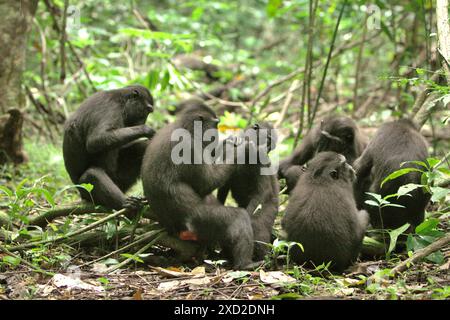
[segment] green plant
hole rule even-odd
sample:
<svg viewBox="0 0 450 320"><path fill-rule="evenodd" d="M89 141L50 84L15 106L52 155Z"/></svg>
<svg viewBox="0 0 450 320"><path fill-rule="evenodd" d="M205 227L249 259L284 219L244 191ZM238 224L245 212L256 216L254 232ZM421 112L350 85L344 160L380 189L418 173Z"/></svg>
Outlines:
<svg viewBox="0 0 450 320"><path fill-rule="evenodd" d="M434 203L444 202L446 197L450 193L450 189L435 186L435 182L438 182L446 177L450 176L450 170L441 166L444 162L434 158L428 158L426 162L420 161L410 161L402 163L401 166L408 164L412 164L416 167L408 167L397 170L388 175L381 183L381 187L387 182L395 179L411 172L419 172L421 175L421 184L410 183L399 187L398 192L382 197L378 194L372 193L366 193L374 199L365 201L366 204L379 208L380 220L381 218L381 209L385 207L404 207L398 204L392 203L388 199L397 198L404 196L411 196L410 192L421 187L426 192L431 194L431 201ZM429 244L445 234L436 229L439 220L435 219L426 219L423 223L416 227L414 235L408 234L407 247L409 251L415 251ZM390 239L389 247L386 252L387 258L389 258L391 253L395 247L399 236L409 229L410 225L406 224L396 229L388 231ZM440 263L443 258L441 253L438 252L431 255L428 259Z"/></svg>
<svg viewBox="0 0 450 320"><path fill-rule="evenodd" d="M277 266L277 260L279 256L285 254L286 256L286 267L288 270L290 263L290 251L292 247L297 246L299 247L302 252L304 252L304 248L303 248L302 244L301 244L297 242L290 242L276 238L272 244L267 244L270 248L270 257L276 268Z"/></svg>

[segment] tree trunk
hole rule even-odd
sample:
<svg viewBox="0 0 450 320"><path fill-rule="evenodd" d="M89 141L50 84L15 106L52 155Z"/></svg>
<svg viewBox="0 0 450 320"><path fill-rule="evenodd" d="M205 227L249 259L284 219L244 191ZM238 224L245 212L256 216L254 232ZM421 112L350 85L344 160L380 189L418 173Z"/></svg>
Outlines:
<svg viewBox="0 0 450 320"><path fill-rule="evenodd" d="M448 85L450 85L450 70L449 66L450 60L450 30L448 10L449 5L447 0L437 0L436 12L437 20L437 26L439 47L439 51L443 59L444 70L446 71L446 76Z"/></svg>
<svg viewBox="0 0 450 320"><path fill-rule="evenodd" d="M9 108L22 109L25 99L22 90L21 76L25 66L26 43L32 20L37 8L38 0L0 0L0 95L0 114L5 113Z"/></svg>

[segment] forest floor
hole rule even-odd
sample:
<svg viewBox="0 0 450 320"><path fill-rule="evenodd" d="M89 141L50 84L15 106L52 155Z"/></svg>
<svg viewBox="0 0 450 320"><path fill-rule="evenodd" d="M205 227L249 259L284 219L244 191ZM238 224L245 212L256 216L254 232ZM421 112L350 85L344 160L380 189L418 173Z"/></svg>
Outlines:
<svg viewBox="0 0 450 320"><path fill-rule="evenodd" d="M439 266L431 263L421 262L412 266L398 278L373 276L381 270L392 267L393 258L388 262L382 260L359 262L342 275L333 275L327 272L320 272L299 268L288 271L231 271L206 265L191 269L176 267L163 268L147 265L123 270L110 274L101 273L105 265L95 264L90 268L77 268L85 262L81 256L71 261L72 265L60 273L56 269L53 276L45 275L28 270L24 267L0 273L0 299L39 299L62 300L98 299L105 300L119 299L128 300L161 299L208 299L221 300L242 299L246 300L265 299L415 299L450 299L448 288L450 284L450 247L443 249L447 262Z"/></svg>

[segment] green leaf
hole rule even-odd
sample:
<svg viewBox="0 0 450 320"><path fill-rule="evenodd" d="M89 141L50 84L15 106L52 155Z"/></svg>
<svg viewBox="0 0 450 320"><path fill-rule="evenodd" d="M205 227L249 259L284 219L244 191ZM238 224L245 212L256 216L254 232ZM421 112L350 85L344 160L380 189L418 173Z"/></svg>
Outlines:
<svg viewBox="0 0 450 320"><path fill-rule="evenodd" d="M131 28L123 28L118 30L122 34L135 37L140 37L151 40L169 40L188 39L192 39L196 37L192 34L177 34L155 31L147 30Z"/></svg>
<svg viewBox="0 0 450 320"><path fill-rule="evenodd" d="M441 200L446 198L446 197L450 192L450 190L446 188L438 187L432 187L430 188L432 193L431 201L434 203L438 202Z"/></svg>
<svg viewBox="0 0 450 320"><path fill-rule="evenodd" d="M294 246L298 246L302 252L304 252L304 248L302 244L297 242L290 242L289 244L289 248L290 248Z"/></svg>
<svg viewBox="0 0 450 320"><path fill-rule="evenodd" d="M438 168L437 170L442 173L448 176L450 176L450 169L446 168Z"/></svg>
<svg viewBox="0 0 450 320"><path fill-rule="evenodd" d="M192 20L196 21L201 20L199 19L203 16L204 10L204 8L202 7L196 7L198 8L194 9L191 15Z"/></svg>
<svg viewBox="0 0 450 320"><path fill-rule="evenodd" d="M384 184L385 183L391 180L393 180L408 173L413 172L422 172L422 171L416 168L405 168L396 171L387 176L382 182L380 186L382 187Z"/></svg>
<svg viewBox="0 0 450 320"><path fill-rule="evenodd" d="M370 206L378 207L381 205L375 201L371 200L366 200L365 203L366 204Z"/></svg>
<svg viewBox="0 0 450 320"><path fill-rule="evenodd" d="M5 186L0 186L0 191L4 192L8 197L13 197L13 193L10 189Z"/></svg>
<svg viewBox="0 0 450 320"><path fill-rule="evenodd" d="M153 70L148 73L146 80L147 87L151 90L155 89L156 85L158 84L159 76L159 71L157 70Z"/></svg>
<svg viewBox="0 0 450 320"><path fill-rule="evenodd" d="M94 187L93 185L89 183L87 183L78 185L77 186L82 188L86 190L86 191L90 193L93 189Z"/></svg>
<svg viewBox="0 0 450 320"><path fill-rule="evenodd" d="M136 255L124 253L120 255L128 259L135 260L133 261L138 262L143 263L144 261L137 256Z"/></svg>
<svg viewBox="0 0 450 320"><path fill-rule="evenodd" d="M439 223L439 219L434 218L430 218L428 219L427 219L416 227L415 229L415 233L421 235L427 235L436 228Z"/></svg>
<svg viewBox="0 0 450 320"><path fill-rule="evenodd" d="M416 68L416 71L418 75L422 75L425 74L425 70L421 68Z"/></svg>
<svg viewBox="0 0 450 320"><path fill-rule="evenodd" d="M102 261L103 264L108 265L115 265L119 263L117 259L112 258L108 258L108 259Z"/></svg>
<svg viewBox="0 0 450 320"><path fill-rule="evenodd" d="M397 198L401 197L402 196L407 195L412 191L418 188L420 188L424 186L420 184L416 184L411 183L404 185L400 187L399 188L397 194Z"/></svg>
<svg viewBox="0 0 450 320"><path fill-rule="evenodd" d="M147 56L155 58L168 59L172 56L169 54L157 51L149 51L145 53Z"/></svg>
<svg viewBox="0 0 450 320"><path fill-rule="evenodd" d="M2 260L6 263L11 265L14 266L14 267L19 265L21 261L21 259L15 257L9 256L4 256Z"/></svg>
<svg viewBox="0 0 450 320"><path fill-rule="evenodd" d="M295 300L303 298L303 296L297 293L284 293L279 295L273 296L270 298L273 300Z"/></svg>
<svg viewBox="0 0 450 320"><path fill-rule="evenodd" d="M31 190L37 194L44 196L44 197L51 206L54 207L56 204L54 200L53 195L47 190L43 188L34 188Z"/></svg>
<svg viewBox="0 0 450 320"><path fill-rule="evenodd" d="M422 167L427 170L429 169L429 168L425 162L421 161L405 161L400 164L400 167L402 167L406 164L415 164Z"/></svg>
<svg viewBox="0 0 450 320"><path fill-rule="evenodd" d="M250 275L251 275L251 273L247 271L233 271L228 273L227 272L227 276L232 278L233 279L238 279L246 277Z"/></svg>
<svg viewBox="0 0 450 320"><path fill-rule="evenodd" d="M444 263L445 259L444 256L441 251L437 251L427 256L425 259L432 262L436 264L440 264Z"/></svg>
<svg viewBox="0 0 450 320"><path fill-rule="evenodd" d="M269 1L266 8L267 15L272 18L277 14L277 12L281 6L283 1L281 0L269 0Z"/></svg>
<svg viewBox="0 0 450 320"><path fill-rule="evenodd" d="M167 87L169 83L170 79L170 74L168 70L166 70L166 72L164 74L163 78L161 82L161 91L164 91Z"/></svg>
<svg viewBox="0 0 450 320"><path fill-rule="evenodd" d="M101 284L105 285L108 285L109 284L109 280L108 279L104 277L99 277L101 278L97 278L97 282L98 280Z"/></svg>
<svg viewBox="0 0 450 320"><path fill-rule="evenodd" d="M440 162L440 160L435 158L428 158L427 161L430 167L433 168Z"/></svg>
<svg viewBox="0 0 450 320"><path fill-rule="evenodd" d="M410 224L408 223L396 229L390 231L389 234L390 238L390 242L388 251L386 255L388 258L388 260L391 253L394 249L396 245L398 237L410 227Z"/></svg>
<svg viewBox="0 0 450 320"><path fill-rule="evenodd" d="M381 195L374 193L367 192L365 193L375 199L378 203L382 203L382 199L383 200L381 196Z"/></svg>
<svg viewBox="0 0 450 320"><path fill-rule="evenodd" d="M18 198L21 198L22 194L23 196L25 192L23 189L23 188L26 182L28 182L28 179L26 178L24 179L17 185L16 190L17 191L15 191Z"/></svg>

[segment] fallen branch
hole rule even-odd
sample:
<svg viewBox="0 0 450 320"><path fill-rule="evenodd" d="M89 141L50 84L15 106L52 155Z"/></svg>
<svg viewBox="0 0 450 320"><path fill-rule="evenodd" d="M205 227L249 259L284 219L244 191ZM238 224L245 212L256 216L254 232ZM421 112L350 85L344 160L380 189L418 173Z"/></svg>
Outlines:
<svg viewBox="0 0 450 320"><path fill-rule="evenodd" d="M56 238L27 243L20 245L6 248L11 251L18 251L34 247L40 245L51 243L56 243L63 240L79 235L95 228L123 214L127 213L128 209L123 209L116 212L85 227L78 230Z"/></svg>
<svg viewBox="0 0 450 320"><path fill-rule="evenodd" d="M1 245L0 246L0 251L20 261L25 265L29 267L33 270L39 273L40 273L47 275L52 276L55 274L44 270L34 265L23 259L19 256L11 252L6 248Z"/></svg>
<svg viewBox="0 0 450 320"><path fill-rule="evenodd" d="M149 240L160 233L163 230L152 230L140 236L138 239L131 243L105 255L92 261L90 261L80 266L81 267L87 266L102 260L104 260L110 257L120 253L141 243L145 241Z"/></svg>
<svg viewBox="0 0 450 320"><path fill-rule="evenodd" d="M35 225L43 228L49 223L55 219L58 218L71 215L80 215L88 213L108 213L111 211L103 207L97 206L90 204L83 204L79 205L75 205L62 207L54 208L43 213L37 216L30 219L29 222L30 225Z"/></svg>
<svg viewBox="0 0 450 320"><path fill-rule="evenodd" d="M106 270L105 273L108 274L113 272L123 267L132 261L134 261L133 257L131 257L127 259L118 264L111 267ZM132 256L136 256L143 253L153 245L154 245L157 240L164 235L161 232L160 234L146 245L143 247Z"/></svg>
<svg viewBox="0 0 450 320"><path fill-rule="evenodd" d="M413 256L407 259L397 266L391 270L391 275L395 276L407 269L410 265L419 260L426 257L434 252L439 250L449 244L450 244L450 234L447 235L434 242L428 246L415 252Z"/></svg>

